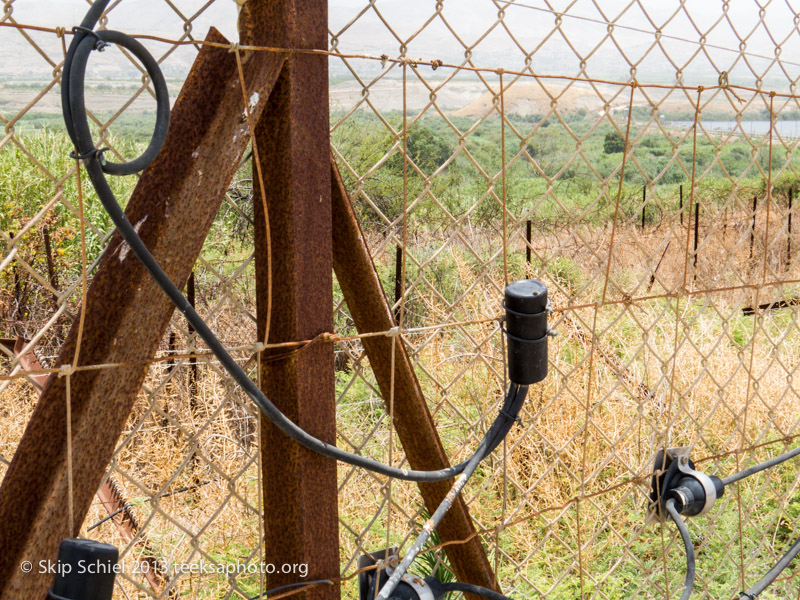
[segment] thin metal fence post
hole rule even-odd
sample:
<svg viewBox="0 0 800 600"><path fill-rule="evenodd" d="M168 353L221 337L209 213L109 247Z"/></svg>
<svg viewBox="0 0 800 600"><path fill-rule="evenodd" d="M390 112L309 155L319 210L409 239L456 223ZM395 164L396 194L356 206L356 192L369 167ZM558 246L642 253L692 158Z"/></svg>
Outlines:
<svg viewBox="0 0 800 600"><path fill-rule="evenodd" d="M791 265L792 239L792 218L793 196L793 189L795 188L790 187L788 194L788 222L787 249L786 270L790 269Z"/></svg>
<svg viewBox="0 0 800 600"><path fill-rule="evenodd" d="M697 199L695 205L694 234L693 259L693 280L696 281L697 275L698 249L699 227L700 206L699 199Z"/></svg>
<svg viewBox="0 0 800 600"><path fill-rule="evenodd" d="M402 270L403 258L403 249L402 245L398 243L396 247L395 266L395 276L394 299L394 313L395 323L399 323L400 317L400 302L403 292Z"/></svg>
<svg viewBox="0 0 800 600"><path fill-rule="evenodd" d="M757 196L754 196L753 198L752 219L750 231L750 235L749 256L751 259L753 256L753 252L755 233L756 222L757 212Z"/></svg>
<svg viewBox="0 0 800 600"><path fill-rule="evenodd" d="M646 194L646 190L647 192L646 186L643 186L642 193L642 200L641 223L641 229L645 229L646 219L646 200L647 202Z"/></svg>
<svg viewBox="0 0 800 600"><path fill-rule="evenodd" d="M532 221L527 219L526 226L526 262L529 266L531 264L532 252Z"/></svg>

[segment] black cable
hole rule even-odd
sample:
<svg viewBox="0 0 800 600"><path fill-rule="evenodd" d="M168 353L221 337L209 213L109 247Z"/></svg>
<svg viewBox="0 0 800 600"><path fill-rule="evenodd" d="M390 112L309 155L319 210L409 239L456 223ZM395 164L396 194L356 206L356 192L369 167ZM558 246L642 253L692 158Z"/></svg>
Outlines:
<svg viewBox="0 0 800 600"><path fill-rule="evenodd" d="M687 571L684 583L684 590L679 600L688 600L692 592L695 576L695 568L696 570L694 550L690 535L688 529L675 508L675 502L673 498L666 502L666 509L680 533L684 545L686 556Z"/></svg>
<svg viewBox="0 0 800 600"><path fill-rule="evenodd" d="M739 600L753 600L769 586L777 577L791 562L800 552L800 538L798 538L790 548L769 572L765 575L754 585L745 592L741 592Z"/></svg>
<svg viewBox="0 0 800 600"><path fill-rule="evenodd" d="M768 469L797 456L800 455L800 447L797 448L759 464L734 474L726 478L722 479L723 484L726 486L750 476L761 471Z"/></svg>
<svg viewBox="0 0 800 600"><path fill-rule="evenodd" d="M472 584L456 582L447 582L440 585L440 589L446 592L462 592L475 595L492 600L511 600L509 597L502 594L486 588Z"/></svg>
<svg viewBox="0 0 800 600"><path fill-rule="evenodd" d="M169 119L169 103L167 90L158 65L141 44L126 34L105 30L96 32L98 39L116 44L128 49L142 61L155 87L158 106L156 126L149 146L141 156L127 163L117 164L104 161L96 151L86 117L84 97L84 77L89 55L96 46L97 39L79 28L75 34L66 58L62 78L62 108L67 129L79 155L87 156L84 165L100 200L122 237L152 277L196 331L232 378L254 402L265 416L287 435L306 448L333 459L397 479L420 482L430 482L451 479L463 471L470 459L457 465L433 471L406 470L386 465L375 460L339 449L310 435L285 416L262 392L228 353L226 349L155 260L121 209L103 173L129 174L142 169L154 159L164 142ZM517 413L510 411L510 406L520 405L525 393L518 395L519 386L511 384L503 410L506 414L499 415L481 442L494 450L513 425ZM87 30L92 30L110 0L96 0L80 25Z"/></svg>

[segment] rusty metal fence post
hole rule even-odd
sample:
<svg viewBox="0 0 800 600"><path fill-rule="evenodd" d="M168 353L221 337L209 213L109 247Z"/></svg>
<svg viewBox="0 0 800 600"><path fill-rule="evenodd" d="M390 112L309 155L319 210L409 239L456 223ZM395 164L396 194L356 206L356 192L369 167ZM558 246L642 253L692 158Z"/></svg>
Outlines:
<svg viewBox="0 0 800 600"><path fill-rule="evenodd" d="M328 106L328 58L307 53L294 53L287 60L255 132L256 153L261 166L254 164L254 199L257 323L258 339L279 342L310 339L333 330L330 149ZM264 496L265 562L279 564L308 564L308 579L326 579L339 573L337 463L301 447L263 419L261 456ZM336 418L332 344L313 344L294 354L264 352L260 384L269 397L287 416L311 434L330 444L336 444ZM286 48L327 49L327 0L248 0L240 15L241 39L248 44ZM335 600L339 598L339 586L322 586L303 593L304 598ZM296 583L298 575L277 573L267 579L270 587ZM259 183L258 170L264 178Z"/></svg>

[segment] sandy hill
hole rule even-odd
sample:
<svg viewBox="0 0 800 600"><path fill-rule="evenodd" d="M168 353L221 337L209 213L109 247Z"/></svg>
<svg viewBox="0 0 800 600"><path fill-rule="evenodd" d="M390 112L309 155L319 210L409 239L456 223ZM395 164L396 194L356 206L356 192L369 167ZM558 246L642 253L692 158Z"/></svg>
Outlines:
<svg viewBox="0 0 800 600"><path fill-rule="evenodd" d="M603 101L591 87L586 87L575 84L569 86L547 83L543 86L534 82L516 82L506 90L504 100L506 113L521 114L546 114L550 109L552 100L557 100L559 110L563 113L584 109L591 112L597 112L603 109ZM486 92L453 114L457 116L477 118L485 114L492 107L493 97L490 92Z"/></svg>

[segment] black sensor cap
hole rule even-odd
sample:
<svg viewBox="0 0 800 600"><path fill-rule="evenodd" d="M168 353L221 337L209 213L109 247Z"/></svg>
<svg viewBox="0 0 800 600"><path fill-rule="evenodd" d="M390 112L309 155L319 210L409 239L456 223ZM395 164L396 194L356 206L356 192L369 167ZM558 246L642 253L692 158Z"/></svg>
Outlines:
<svg viewBox="0 0 800 600"><path fill-rule="evenodd" d="M48 597L54 600L111 600L119 555L117 547L91 540L70 538L62 540L59 549L56 574Z"/></svg>
<svg viewBox="0 0 800 600"><path fill-rule="evenodd" d="M510 380L519 385L528 385L542 381L546 377L548 365L547 356L547 339L548 335L547 318L548 294L546 286L541 281L524 279L511 282L505 290L506 328L508 340L508 367Z"/></svg>

